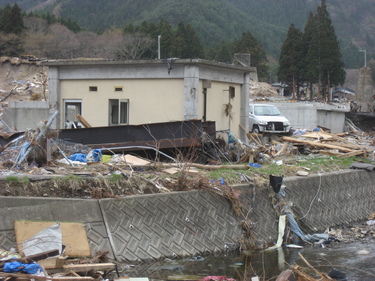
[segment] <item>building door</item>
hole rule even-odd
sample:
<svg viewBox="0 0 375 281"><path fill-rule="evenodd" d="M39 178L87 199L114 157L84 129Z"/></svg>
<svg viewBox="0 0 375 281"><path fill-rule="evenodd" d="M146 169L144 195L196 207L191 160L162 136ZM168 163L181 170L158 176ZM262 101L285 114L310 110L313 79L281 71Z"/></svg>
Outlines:
<svg viewBox="0 0 375 281"><path fill-rule="evenodd" d="M110 126L117 125L125 125L129 123L128 118L128 114L129 100L117 99L110 99L109 102L109 124Z"/></svg>
<svg viewBox="0 0 375 281"><path fill-rule="evenodd" d="M77 117L78 114L81 115L82 109L82 101L80 100L64 100L64 120L65 128L74 128L81 127Z"/></svg>

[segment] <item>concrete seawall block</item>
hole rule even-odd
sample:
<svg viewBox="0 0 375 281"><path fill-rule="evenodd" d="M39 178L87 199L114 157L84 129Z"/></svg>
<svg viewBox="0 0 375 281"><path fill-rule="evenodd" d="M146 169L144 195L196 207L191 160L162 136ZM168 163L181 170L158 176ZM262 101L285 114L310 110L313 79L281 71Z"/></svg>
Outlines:
<svg viewBox="0 0 375 281"><path fill-rule="evenodd" d="M95 200L67 199L57 198L43 198L21 197L0 197L0 218L0 247L8 249L13 247L16 248L16 244L14 232L14 220L46 221L75 222L85 223L90 246L93 254L97 251L109 251L109 257L114 257L108 238L99 206L99 202Z"/></svg>
<svg viewBox="0 0 375 281"><path fill-rule="evenodd" d="M206 252L223 251L227 244L234 244L239 238L242 231L228 201L215 193L204 191L181 192L127 197L120 199L104 199L100 201L106 225L109 231L110 240L113 246L115 255L119 261L137 261L147 259L159 259L163 257L172 257L202 254Z"/></svg>
<svg viewBox="0 0 375 281"><path fill-rule="evenodd" d="M200 190L177 192L124 197L116 199L72 199L17 197L0 197L0 248L9 249L16 246L13 224L14 220L84 222L92 254L98 251L109 251L109 257L131 262L168 257L180 257L222 251L238 242L243 233L239 218L235 214L229 201L216 193ZM375 211L375 172L360 170L348 170L320 175L298 176L284 179L286 195L285 200L291 207L302 230L307 234L323 232L326 228L366 219L369 214ZM273 192L272 188L265 186L242 185L234 188L240 195L240 200L244 207L245 214L250 221L254 237L263 244L274 242L277 238L278 217L271 203L270 196Z"/></svg>

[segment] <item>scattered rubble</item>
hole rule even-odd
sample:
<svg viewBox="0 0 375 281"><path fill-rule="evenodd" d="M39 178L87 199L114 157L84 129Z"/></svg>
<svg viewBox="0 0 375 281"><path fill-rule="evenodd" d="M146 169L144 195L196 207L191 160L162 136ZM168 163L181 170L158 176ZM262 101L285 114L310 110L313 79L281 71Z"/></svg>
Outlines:
<svg viewBox="0 0 375 281"><path fill-rule="evenodd" d="M56 196L86 198L99 198L125 196L133 194L154 193L206 188L214 188L224 189L234 184L251 183L263 185L267 182L269 174L277 172L285 176L304 176L315 173L320 173L351 168L345 160L358 158L358 162L370 163L375 161L375 143L374 136L359 130L354 124L347 123L353 128L350 132L338 134L331 133L325 128L317 128L312 131L302 130L294 130L293 135L267 135L247 133L249 143L246 144L228 132L222 132L216 140L209 139L201 140L204 151L199 150L184 152L177 150L177 154L169 155L154 147L156 158L152 159L132 153L115 153L108 149L105 154L99 149L77 143L68 142L59 138L59 131L48 129L54 117L49 120L39 122L37 130L29 130L23 133L4 133L0 134L5 144L0 149L0 174L3 178L0 196ZM48 188L47 179L53 180L60 190ZM194 159L202 159L203 153L207 162L194 162ZM91 158L93 153L97 154L95 159ZM71 186L80 186L72 190ZM163 156L163 162L158 156ZM319 161L326 162L319 165ZM220 175L215 171L220 170ZM216 181L221 182L217 186Z"/></svg>
<svg viewBox="0 0 375 281"><path fill-rule="evenodd" d="M47 81L48 75L48 69L41 66L39 61L31 61L26 59L6 57L0 57L0 101L3 107L6 106L6 102L13 101L27 101L32 100L34 101L47 100L48 94L48 85Z"/></svg>
<svg viewBox="0 0 375 281"><path fill-rule="evenodd" d="M264 82L258 82L252 81L250 84L251 90L250 92L252 93L251 97L274 97L279 96L279 93L278 93L276 88L269 84Z"/></svg>
<svg viewBox="0 0 375 281"><path fill-rule="evenodd" d="M248 143L244 143L229 132L219 132L216 140L206 139L202 141L202 146L210 149L193 151L179 151L174 155L168 155L154 147L157 156L165 154L162 162L159 157L149 158L132 153L103 153L100 149L77 143L69 142L59 138L59 130L49 130L49 125L54 117L49 120L40 122L37 129L24 132L0 133L1 137L5 144L0 149L0 196L20 196L86 198L113 198L137 194L162 193L195 189L209 189L222 195L231 201L234 211L240 215L242 210L236 195L230 187L235 184L249 183L261 186L267 185L270 171L287 176L302 176L347 168L361 168L360 165L352 166L341 164L340 159L358 160L371 166L375 159L375 136L373 132L364 132L348 119L347 124L349 132L338 134L330 133L329 129L320 127L310 131L303 129L294 130L292 135L272 135L247 133ZM117 271L116 265L108 261L107 253L96 253L93 258L87 257L72 259L63 250L49 249L30 255L21 255L22 251L7 251L0 249L0 279L5 279L66 280L102 280L115 277L113 271ZM0 101L4 107L9 100L46 100L47 90L47 71L38 67L39 62L28 56L24 60L5 57L0 57ZM334 229L326 229L325 234L338 240L348 242L359 241L373 241L375 237L375 214L371 214L366 222ZM258 98L279 97L276 89L265 83L252 84L252 90ZM299 266L292 266L292 272L302 280L317 280L308 276ZM22 75L22 80L13 78L14 68L7 67L14 64ZM315 272L323 280L333 280L326 274ZM193 160L201 158L193 154L205 154L205 162ZM79 119L86 128L92 127L79 115ZM330 161L329 165L316 164L322 160ZM243 225L244 229L250 229L252 225ZM277 280L287 280L280 275ZM12 262L7 261L6 258L12 258ZM31 265L30 271L24 270ZM290 276L290 271L283 274ZM212 280L209 275L206 280Z"/></svg>
<svg viewBox="0 0 375 281"><path fill-rule="evenodd" d="M90 248L83 224L77 227L78 223L66 223L64 228L60 227L60 223L48 222L15 221L16 237L18 249L10 251L0 250L0 280L6 280L14 278L17 280L86 280L104 280L117 268L115 264L108 261L107 252L101 252L97 253L91 258Z"/></svg>

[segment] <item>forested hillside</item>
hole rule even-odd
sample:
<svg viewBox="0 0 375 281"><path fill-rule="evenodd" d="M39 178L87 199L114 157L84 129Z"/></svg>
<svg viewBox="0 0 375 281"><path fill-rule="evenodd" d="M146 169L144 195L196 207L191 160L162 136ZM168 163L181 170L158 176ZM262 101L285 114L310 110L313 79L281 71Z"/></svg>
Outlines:
<svg viewBox="0 0 375 281"><path fill-rule="evenodd" d="M321 0L188 0L110 0L7 0L0 0L0 5L17 3L23 11L35 11L36 7L40 13L50 12L57 16L76 21L82 28L93 31L102 32L113 27L123 27L131 22L134 26L141 25L143 21L158 23L162 19L175 26L181 21L185 23L190 23L195 30L203 46L211 48L240 37L243 32L249 31L261 42L269 57L278 60L281 46L286 36L289 26L292 22L298 28L303 30L310 11L315 12ZM368 59L374 55L375 43L375 23L374 19L375 9L374 0L327 0L327 7L337 34L346 66L350 68L363 66L363 55L358 49L367 49Z"/></svg>

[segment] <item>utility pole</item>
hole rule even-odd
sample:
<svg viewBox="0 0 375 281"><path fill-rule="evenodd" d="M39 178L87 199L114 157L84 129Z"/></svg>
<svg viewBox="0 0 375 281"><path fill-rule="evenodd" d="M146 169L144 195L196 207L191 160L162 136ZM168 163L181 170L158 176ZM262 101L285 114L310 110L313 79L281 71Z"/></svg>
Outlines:
<svg viewBox="0 0 375 281"><path fill-rule="evenodd" d="M364 66L366 69L367 64L366 60L367 62L366 55L366 50L365 49L361 49L358 51L363 52L364 52Z"/></svg>
<svg viewBox="0 0 375 281"><path fill-rule="evenodd" d="M161 35L158 35L158 58L160 61L160 41Z"/></svg>

